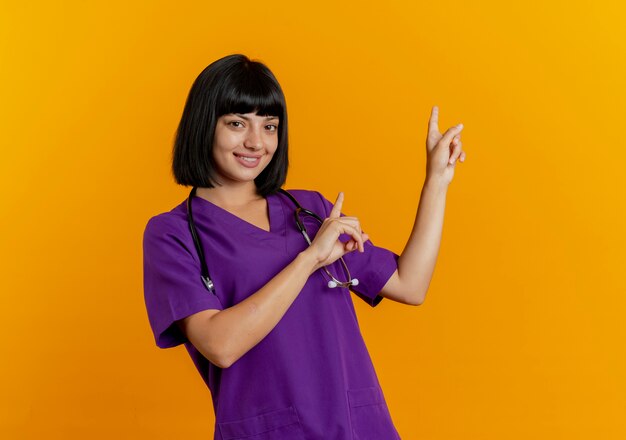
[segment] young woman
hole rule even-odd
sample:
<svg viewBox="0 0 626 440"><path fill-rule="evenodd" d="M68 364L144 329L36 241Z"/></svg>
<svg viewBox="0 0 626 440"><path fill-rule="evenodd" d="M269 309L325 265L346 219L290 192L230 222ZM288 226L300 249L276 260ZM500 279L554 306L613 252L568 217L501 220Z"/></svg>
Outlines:
<svg viewBox="0 0 626 440"><path fill-rule="evenodd" d="M157 346L163 348L184 344L212 395L216 423L213 438L222 440L309 439L399 439L359 327L350 292L374 307L385 297L409 305L421 305L432 275L442 227L445 193L457 159L463 160L459 125L440 135L437 125L437 108L433 107L427 140L428 172L413 233L402 255L374 245L361 228L357 217L342 214L343 193L332 203L316 190L282 189L288 171L288 138L286 102L280 86L268 67L237 53L212 62L198 77L191 88L177 132L173 153L173 175L178 184L193 187L188 198L169 211L150 217L143 236L145 304Z"/></svg>

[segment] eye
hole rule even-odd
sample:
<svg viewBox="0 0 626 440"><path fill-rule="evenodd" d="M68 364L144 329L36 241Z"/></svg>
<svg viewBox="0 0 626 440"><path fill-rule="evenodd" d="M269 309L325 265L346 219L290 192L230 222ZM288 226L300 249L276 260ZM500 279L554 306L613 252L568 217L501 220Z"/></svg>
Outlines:
<svg viewBox="0 0 626 440"><path fill-rule="evenodd" d="M270 131L275 132L277 129L277 125L271 124L266 126L267 127L271 127Z"/></svg>
<svg viewBox="0 0 626 440"><path fill-rule="evenodd" d="M229 124L242 124L242 122L240 121L233 121L229 122Z"/></svg>

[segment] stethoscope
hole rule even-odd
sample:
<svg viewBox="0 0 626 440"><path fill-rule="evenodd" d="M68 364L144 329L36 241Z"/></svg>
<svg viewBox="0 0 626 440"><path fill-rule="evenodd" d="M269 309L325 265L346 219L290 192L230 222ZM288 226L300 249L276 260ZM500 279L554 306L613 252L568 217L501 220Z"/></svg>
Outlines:
<svg viewBox="0 0 626 440"><path fill-rule="evenodd" d="M194 186L191 191L187 200L187 214L189 227L201 264L201 279L206 288L216 295L213 281L210 278L202 246L193 221L191 200L195 196L197 187ZM294 215L298 228L310 246L312 243L301 220L300 215L305 214L312 217L322 224L323 220L315 213L302 207L294 197L284 189L279 188L280 192L289 197L296 206ZM343 282L336 279L328 270L325 265L323 268L326 273L331 279L328 283L328 288L356 286L360 282L355 278L351 278L350 273L344 259L340 257L339 259L343 267L349 281Z"/></svg>

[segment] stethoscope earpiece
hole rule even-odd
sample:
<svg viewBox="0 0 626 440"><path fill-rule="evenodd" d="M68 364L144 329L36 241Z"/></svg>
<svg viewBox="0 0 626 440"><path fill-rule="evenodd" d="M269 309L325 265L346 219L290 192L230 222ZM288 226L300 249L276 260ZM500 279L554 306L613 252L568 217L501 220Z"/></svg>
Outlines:
<svg viewBox="0 0 626 440"><path fill-rule="evenodd" d="M328 283L328 287L330 288L334 288L338 286L338 285L335 281L331 280ZM358 279L356 278L354 278L348 283L354 286L358 285L359 283Z"/></svg>

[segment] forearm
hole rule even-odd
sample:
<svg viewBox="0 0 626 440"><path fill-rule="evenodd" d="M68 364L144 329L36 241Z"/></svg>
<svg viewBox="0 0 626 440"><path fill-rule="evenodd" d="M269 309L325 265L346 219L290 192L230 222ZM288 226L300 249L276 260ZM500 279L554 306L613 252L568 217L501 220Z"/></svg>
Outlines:
<svg viewBox="0 0 626 440"><path fill-rule="evenodd" d="M309 252L303 251L288 265L259 290L234 306L225 309L211 317L210 332L211 338L221 343L221 357L226 365L230 365L261 341L278 323L305 285L309 277L317 268L317 263L314 258Z"/></svg>
<svg viewBox="0 0 626 440"><path fill-rule="evenodd" d="M433 274L440 246L444 216L447 187L435 179L427 179L423 186L412 231L408 241L398 261L398 275L407 294L417 303L423 303Z"/></svg>

